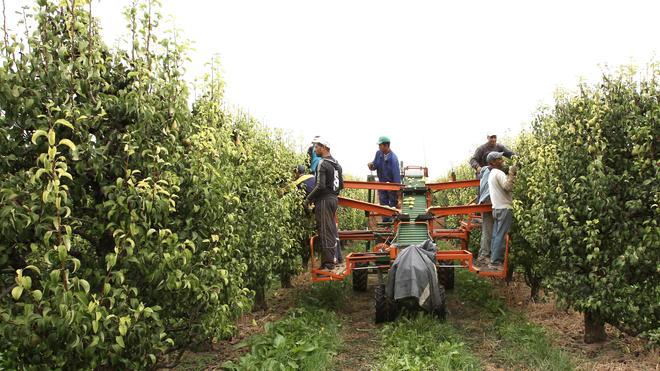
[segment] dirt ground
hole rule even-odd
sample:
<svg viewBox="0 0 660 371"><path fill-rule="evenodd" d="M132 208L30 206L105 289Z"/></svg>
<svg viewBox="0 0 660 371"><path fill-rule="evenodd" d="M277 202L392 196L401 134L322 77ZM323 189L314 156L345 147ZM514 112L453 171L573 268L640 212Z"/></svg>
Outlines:
<svg viewBox="0 0 660 371"><path fill-rule="evenodd" d="M531 322L542 325L548 332L554 345L566 351L573 359L579 370L619 371L628 370L660 370L660 350L648 348L646 340L626 335L612 326L606 325L608 341L598 344L584 344L583 339L583 317L580 313L570 310L558 310L555 301L552 297L543 297L538 303L530 300L530 289L523 281L521 277L514 277L514 282L508 283L497 280L493 281L495 289L505 301L508 307L520 310Z"/></svg>
<svg viewBox="0 0 660 371"><path fill-rule="evenodd" d="M380 326L374 324L374 294L372 290L376 282L376 277L370 274L369 281L369 290L366 292L353 292L347 306L342 310L342 350L334 357L333 364L333 369L337 371L362 370L372 370L374 361L377 359L379 340L378 331Z"/></svg>
<svg viewBox="0 0 660 371"><path fill-rule="evenodd" d="M493 280L494 291L504 300L508 307L521 312L532 322L543 326L549 334L554 346L564 350L570 355L579 370L617 371L630 370L660 370L660 352L656 349L649 349L644 340L626 335L611 326L607 327L608 341L600 344L583 344L583 318L578 312L557 309L553 298L547 297L538 302L529 301L530 289L516 276L510 284L497 280ZM379 325L373 324L373 289L376 277L370 276L369 291L351 293L348 303L339 313L342 320L342 348L332 361L332 369L337 371L352 370L372 370L379 351ZM266 322L277 320L296 304L297 296L311 285L309 274L305 273L293 279L293 289L276 289L269 299L269 310L245 314L239 321L237 335L233 338L212 345L210 351L185 354L180 370L218 370L225 361L238 358L249 349L235 349L236 345L251 335L262 332ZM487 371L504 370L488 360L497 352L497 344L485 332L488 327L488 319L483 319L480 312L463 304L458 296L452 295L448 301L448 320L466 333L470 339L475 340L472 351L481 357Z"/></svg>

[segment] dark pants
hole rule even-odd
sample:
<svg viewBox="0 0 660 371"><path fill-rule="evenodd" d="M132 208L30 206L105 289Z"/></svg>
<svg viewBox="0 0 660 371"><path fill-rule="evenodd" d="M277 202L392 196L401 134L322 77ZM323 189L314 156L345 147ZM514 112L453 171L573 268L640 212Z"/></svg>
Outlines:
<svg viewBox="0 0 660 371"><path fill-rule="evenodd" d="M386 191L380 190L379 192L378 190L380 204L384 206L388 206L396 208L397 204L397 191ZM387 222L391 221L391 218L387 217L383 217L383 222Z"/></svg>
<svg viewBox="0 0 660 371"><path fill-rule="evenodd" d="M315 201L315 216L318 239L316 245L319 246L321 254L321 264L332 264L336 263L336 254L339 247L339 241L335 215L338 207L338 199L336 198Z"/></svg>

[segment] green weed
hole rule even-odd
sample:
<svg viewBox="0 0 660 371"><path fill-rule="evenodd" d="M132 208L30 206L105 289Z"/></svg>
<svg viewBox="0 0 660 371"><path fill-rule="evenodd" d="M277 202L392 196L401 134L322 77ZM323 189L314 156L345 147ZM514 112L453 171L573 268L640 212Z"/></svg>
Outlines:
<svg viewBox="0 0 660 371"><path fill-rule="evenodd" d="M349 286L348 281L330 281L328 282L320 282L316 283L308 290L303 291L298 298L299 304L301 306L309 308L317 308L335 311L343 309L347 302L347 299L351 293Z"/></svg>
<svg viewBox="0 0 660 371"><path fill-rule="evenodd" d="M552 346L544 327L528 322L522 314L508 310L503 300L493 292L492 284L488 280L466 271L457 271L457 282L455 292L451 295L457 295L463 304L479 311L479 315L485 314L492 322L487 327L491 335L499 344L494 356L497 362L512 368L555 370L572 370L574 367L566 353Z"/></svg>
<svg viewBox="0 0 660 371"><path fill-rule="evenodd" d="M251 351L236 362L226 362L222 367L229 370L289 370L293 369L312 370L323 370L327 368L331 359L336 353L340 345L339 334L340 328L338 319L334 313L323 309L311 309L302 307L292 310L286 317L274 323L266 324L264 333L252 337L246 342L239 346L251 346Z"/></svg>
<svg viewBox="0 0 660 371"><path fill-rule="evenodd" d="M478 359L471 354L454 327L448 324L441 322L434 316L423 313L419 313L416 317L402 317L394 323L386 325L382 330L381 335L383 349L381 353L382 362L378 370L478 370L482 368Z"/></svg>
<svg viewBox="0 0 660 371"><path fill-rule="evenodd" d="M494 331L500 341L500 351L496 352L496 357L503 363L510 366L523 365L528 368L534 369L553 370L570 370L574 369L569 356L564 352L552 346L544 329L539 326L526 321L521 315L509 313L508 314L498 317L494 324Z"/></svg>
<svg viewBox="0 0 660 371"><path fill-rule="evenodd" d="M461 302L474 308L483 309L488 315L495 316L505 314L506 306L504 302L493 293L492 286L490 282L485 279L465 270L456 270L456 278L457 282L453 294L460 298Z"/></svg>

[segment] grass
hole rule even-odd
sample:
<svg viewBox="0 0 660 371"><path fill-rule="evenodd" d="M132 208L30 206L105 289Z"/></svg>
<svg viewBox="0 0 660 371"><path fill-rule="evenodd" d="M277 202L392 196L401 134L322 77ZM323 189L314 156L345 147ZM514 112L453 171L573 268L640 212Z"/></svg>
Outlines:
<svg viewBox="0 0 660 371"><path fill-rule="evenodd" d="M508 309L503 300L493 292L492 285L488 280L465 271L457 271L457 280L455 292L450 295L457 295L461 302L478 316L486 318L489 322L486 326L486 335L497 344L495 350L491 356L493 361L506 368L518 369L551 370L573 370L574 366L568 354L553 346L548 334L543 327L529 322L522 314ZM478 341L483 339L474 339Z"/></svg>
<svg viewBox="0 0 660 371"><path fill-rule="evenodd" d="M310 370L324 370L328 368L331 360L341 346L340 337L340 321L335 311L344 305L347 295L347 288L345 284L334 282L316 284L300 298L298 307L292 310L283 318L276 322L266 324L264 333L253 336L237 347L250 347L250 352L236 361L225 362L222 367L229 370L289 370L293 369Z"/></svg>
<svg viewBox="0 0 660 371"><path fill-rule="evenodd" d="M563 351L554 348L548 338L547 334L543 328L527 321L520 315L510 313L505 315L498 317L493 326L499 340L501 341L499 350L496 354L497 359L507 365L513 366L518 365L523 365L527 368L542 370L573 370L574 367L568 355Z"/></svg>
<svg viewBox="0 0 660 371"><path fill-rule="evenodd" d="M440 322L437 317L422 312L412 317L401 317L395 322L384 326L381 332L382 350L380 357L383 361L377 369L382 370L477 370L482 369L481 363L469 350L454 327L446 323Z"/></svg>

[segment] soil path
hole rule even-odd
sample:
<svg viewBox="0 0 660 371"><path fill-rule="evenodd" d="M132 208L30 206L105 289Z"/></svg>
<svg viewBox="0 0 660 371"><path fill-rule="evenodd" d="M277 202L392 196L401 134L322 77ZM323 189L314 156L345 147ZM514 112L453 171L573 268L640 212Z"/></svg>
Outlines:
<svg viewBox="0 0 660 371"><path fill-rule="evenodd" d="M342 348L339 353L334 357L333 362L332 369L337 371L360 370L373 370L377 359L377 354L379 350L379 330L380 326L374 324L374 296L373 289L376 281L374 276L369 276L369 289L365 292L351 292L346 308L342 309Z"/></svg>

